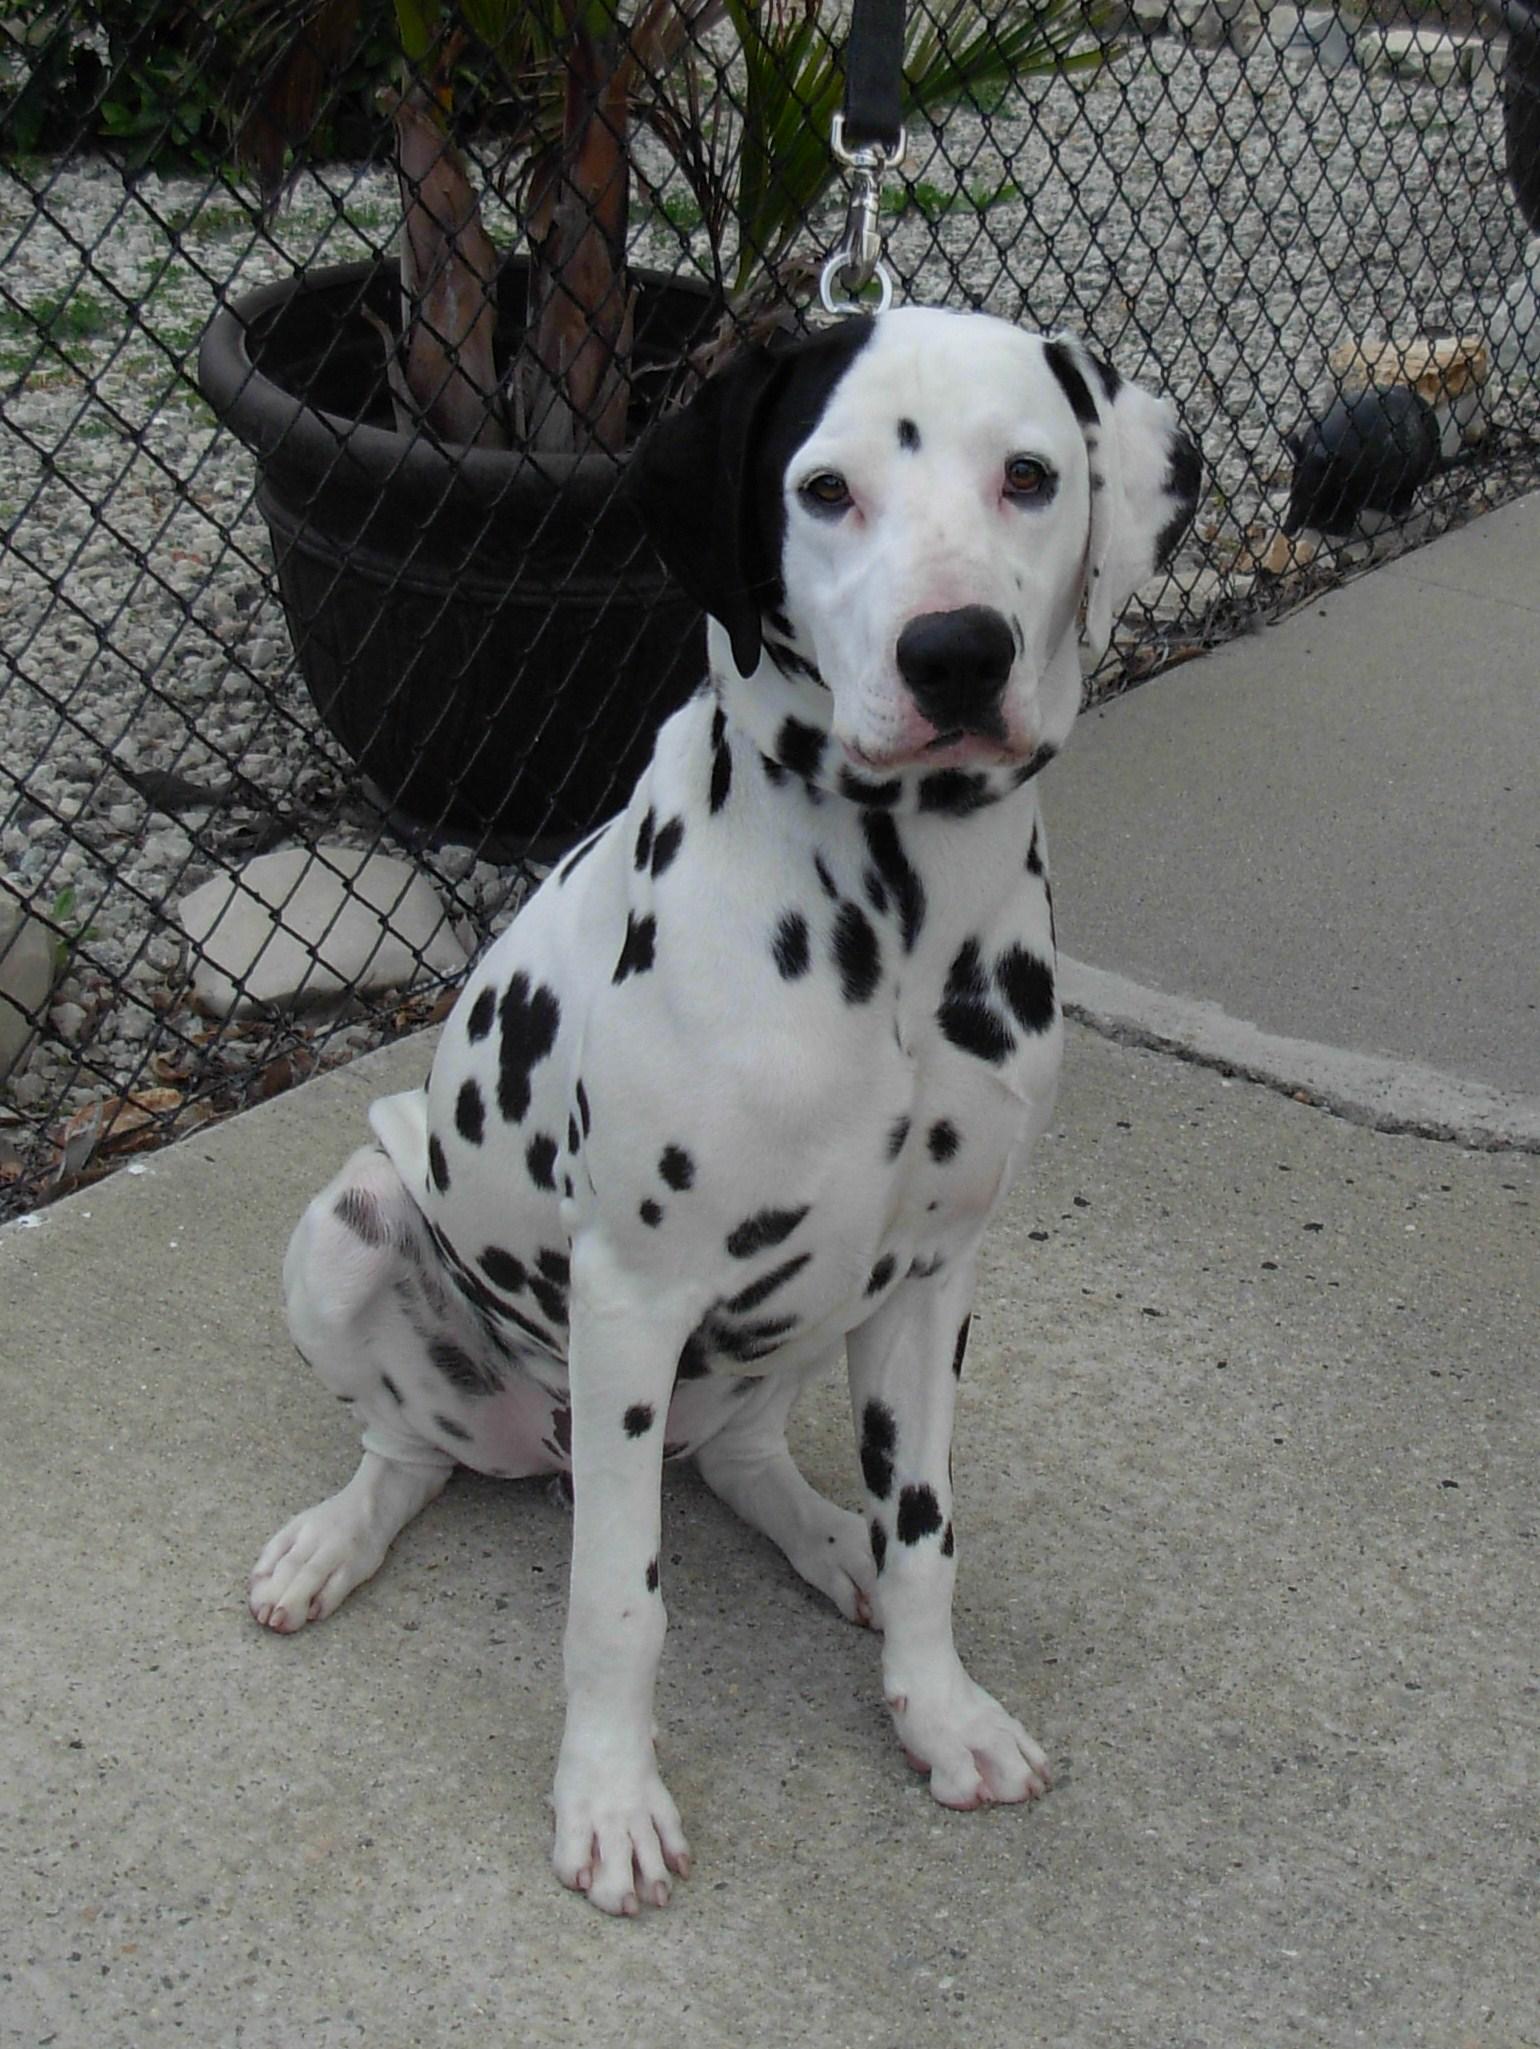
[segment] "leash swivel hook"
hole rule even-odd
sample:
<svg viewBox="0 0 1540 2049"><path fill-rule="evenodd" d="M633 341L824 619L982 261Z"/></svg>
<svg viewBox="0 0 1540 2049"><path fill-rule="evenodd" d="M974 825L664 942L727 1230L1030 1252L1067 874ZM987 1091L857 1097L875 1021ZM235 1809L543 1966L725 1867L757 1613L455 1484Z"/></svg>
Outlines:
<svg viewBox="0 0 1540 2049"><path fill-rule="evenodd" d="M879 215L882 171L902 161L907 145L906 132L901 126L891 147L875 142L849 147L844 140L844 114L833 114L830 146L836 161L850 172L851 195L842 240L823 265L819 280L820 303L826 312L839 315L870 310L861 303L859 295L874 278L879 288L875 312L884 312L893 301L893 276L883 260ZM837 287L843 287L844 296L837 296Z"/></svg>

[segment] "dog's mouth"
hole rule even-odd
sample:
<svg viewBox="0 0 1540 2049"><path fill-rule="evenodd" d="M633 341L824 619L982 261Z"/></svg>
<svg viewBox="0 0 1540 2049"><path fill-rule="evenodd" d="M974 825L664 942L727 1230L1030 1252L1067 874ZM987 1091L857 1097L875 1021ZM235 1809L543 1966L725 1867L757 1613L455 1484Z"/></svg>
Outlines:
<svg viewBox="0 0 1540 2049"><path fill-rule="evenodd" d="M911 768L992 767L1012 766L1031 756L1032 748L1023 750L999 738L956 727L936 732L922 742L887 750L869 750L848 742L844 748L855 768L870 773L889 774Z"/></svg>

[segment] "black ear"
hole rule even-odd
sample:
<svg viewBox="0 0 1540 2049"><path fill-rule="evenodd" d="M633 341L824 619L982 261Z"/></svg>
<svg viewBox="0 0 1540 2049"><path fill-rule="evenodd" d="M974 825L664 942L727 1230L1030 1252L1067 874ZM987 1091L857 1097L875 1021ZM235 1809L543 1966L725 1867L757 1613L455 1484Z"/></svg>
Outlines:
<svg viewBox="0 0 1540 2049"><path fill-rule="evenodd" d="M683 408L653 425L631 462L628 483L644 523L667 568L685 591L728 631L737 668L746 676L756 668L761 650L761 588L775 566L763 560L763 518L755 496L762 488L757 457L786 358L757 347L740 350Z"/></svg>

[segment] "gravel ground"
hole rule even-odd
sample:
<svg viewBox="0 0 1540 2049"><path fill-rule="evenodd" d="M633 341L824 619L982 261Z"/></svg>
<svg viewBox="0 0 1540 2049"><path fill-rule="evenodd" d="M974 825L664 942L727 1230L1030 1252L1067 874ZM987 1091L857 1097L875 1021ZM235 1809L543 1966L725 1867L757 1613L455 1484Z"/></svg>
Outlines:
<svg viewBox="0 0 1540 2049"><path fill-rule="evenodd" d="M0 498L6 549L0 597L0 884L52 917L72 947L45 1038L24 1071L0 1087L0 1203L38 1200L39 1144L55 1160L62 1119L75 1115L61 1186L124 1151L92 1124L91 1106L120 1092L158 1090L141 1143L350 1054L427 1011L431 997L317 1021L214 1029L189 1009L175 902L223 866L296 836L372 845L383 835L294 672L245 450L216 427L190 381L198 342L218 293L380 250L393 231L394 179L343 167L303 179L277 225L261 232L236 194L207 180L148 178L129 190L105 163L33 164L0 182L0 386L9 434ZM1168 388L1205 445L1210 493L1183 553L1103 687L1116 687L1302 593L1236 572L1236 559L1275 525L1288 469L1281 436L1321 397L1329 350L1346 339L1482 331L1521 261L1522 227L1505 190L1496 72L1443 87L1322 65L1264 39L1245 57L1164 37L1136 48L1091 82L1026 81L987 120L957 117L912 141L910 202L887 219L889 254L904 297L971 301L1010 316L1080 328L1125 371ZM1534 481L1532 395L1491 383L1479 457L1441 478L1404 531L1323 554L1316 579L1357 568ZM513 913L524 873L450 846L425 855L453 915L489 934ZM680 234L656 211L638 225L636 257L677 268ZM842 208L832 201L810 244L829 246ZM203 789L203 803L154 783L168 774Z"/></svg>

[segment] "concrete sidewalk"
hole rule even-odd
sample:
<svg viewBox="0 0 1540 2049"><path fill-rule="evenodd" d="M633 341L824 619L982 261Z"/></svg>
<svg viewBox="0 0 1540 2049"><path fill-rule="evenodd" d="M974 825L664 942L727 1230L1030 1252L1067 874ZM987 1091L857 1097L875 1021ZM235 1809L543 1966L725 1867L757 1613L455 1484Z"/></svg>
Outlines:
<svg viewBox="0 0 1540 2049"><path fill-rule="evenodd" d="M421 1078L423 1042L392 1047L0 1233L3 1875L0 1885L0 2044L78 2049L321 2049L466 2043L1032 2049L1531 2048L1540 2043L1540 1521L1534 1388L1540 1165L1484 1126L1470 1145L1372 1129L1200 1064L1075 1028L1057 1126L990 1240L958 1426L959 1641L972 1666L1050 1749L1061 1783L1036 1810L944 1815L901 1762L878 1697L876 1645L833 1615L687 1473L670 1473L665 1504L670 1635L660 1693L661 1755L697 1858L668 1912L616 1927L558 1889L547 1864L568 1527L542 1487L458 1481L336 1619L289 1642L256 1630L243 1607L245 1570L276 1523L347 1477L355 1450L345 1418L287 1344L276 1269L302 1203L359 1136L370 1097ZM1511 893L1503 838L1467 891L1471 781L1486 762L1479 707L1522 703L1534 662L1495 598L1467 620L1473 739L1453 753L1417 667L1476 528L1324 601L1357 653L1360 727L1325 733L1304 714L1322 644L1305 616L1093 715L1050 780L1062 939L1127 988L1210 1004L1199 1019L1449 1077L1520 1114L1534 905ZM1398 869L1394 821L1353 798L1353 730L1377 733L1360 781L1380 774L1389 674L1376 666L1390 578L1405 585L1404 680L1448 795L1435 829L1460 860L1422 863L1433 813L1411 805ZM855 1455L842 1391L831 1386L799 1418L798 1452L816 1485L854 1501ZM1420 972L1425 930L1459 933L1486 920L1461 963L1467 1030L1441 977ZM1397 1003L1375 1012L1369 967L1407 963ZM1337 807L1335 856L1299 809L1312 792ZM1259 757L1233 719L1239 689L1271 735ZM1267 805L1300 821L1284 863ZM1224 929L1231 883L1252 909ZM1286 870L1269 912L1267 860Z"/></svg>
<svg viewBox="0 0 1540 2049"><path fill-rule="evenodd" d="M1320 599L1274 628L1238 641L1086 716L1044 789L1065 947L1092 969L1066 976L1066 993L1082 1014L1159 1044L1184 1044L1383 1124L1540 1148L1540 496L1530 496Z"/></svg>

